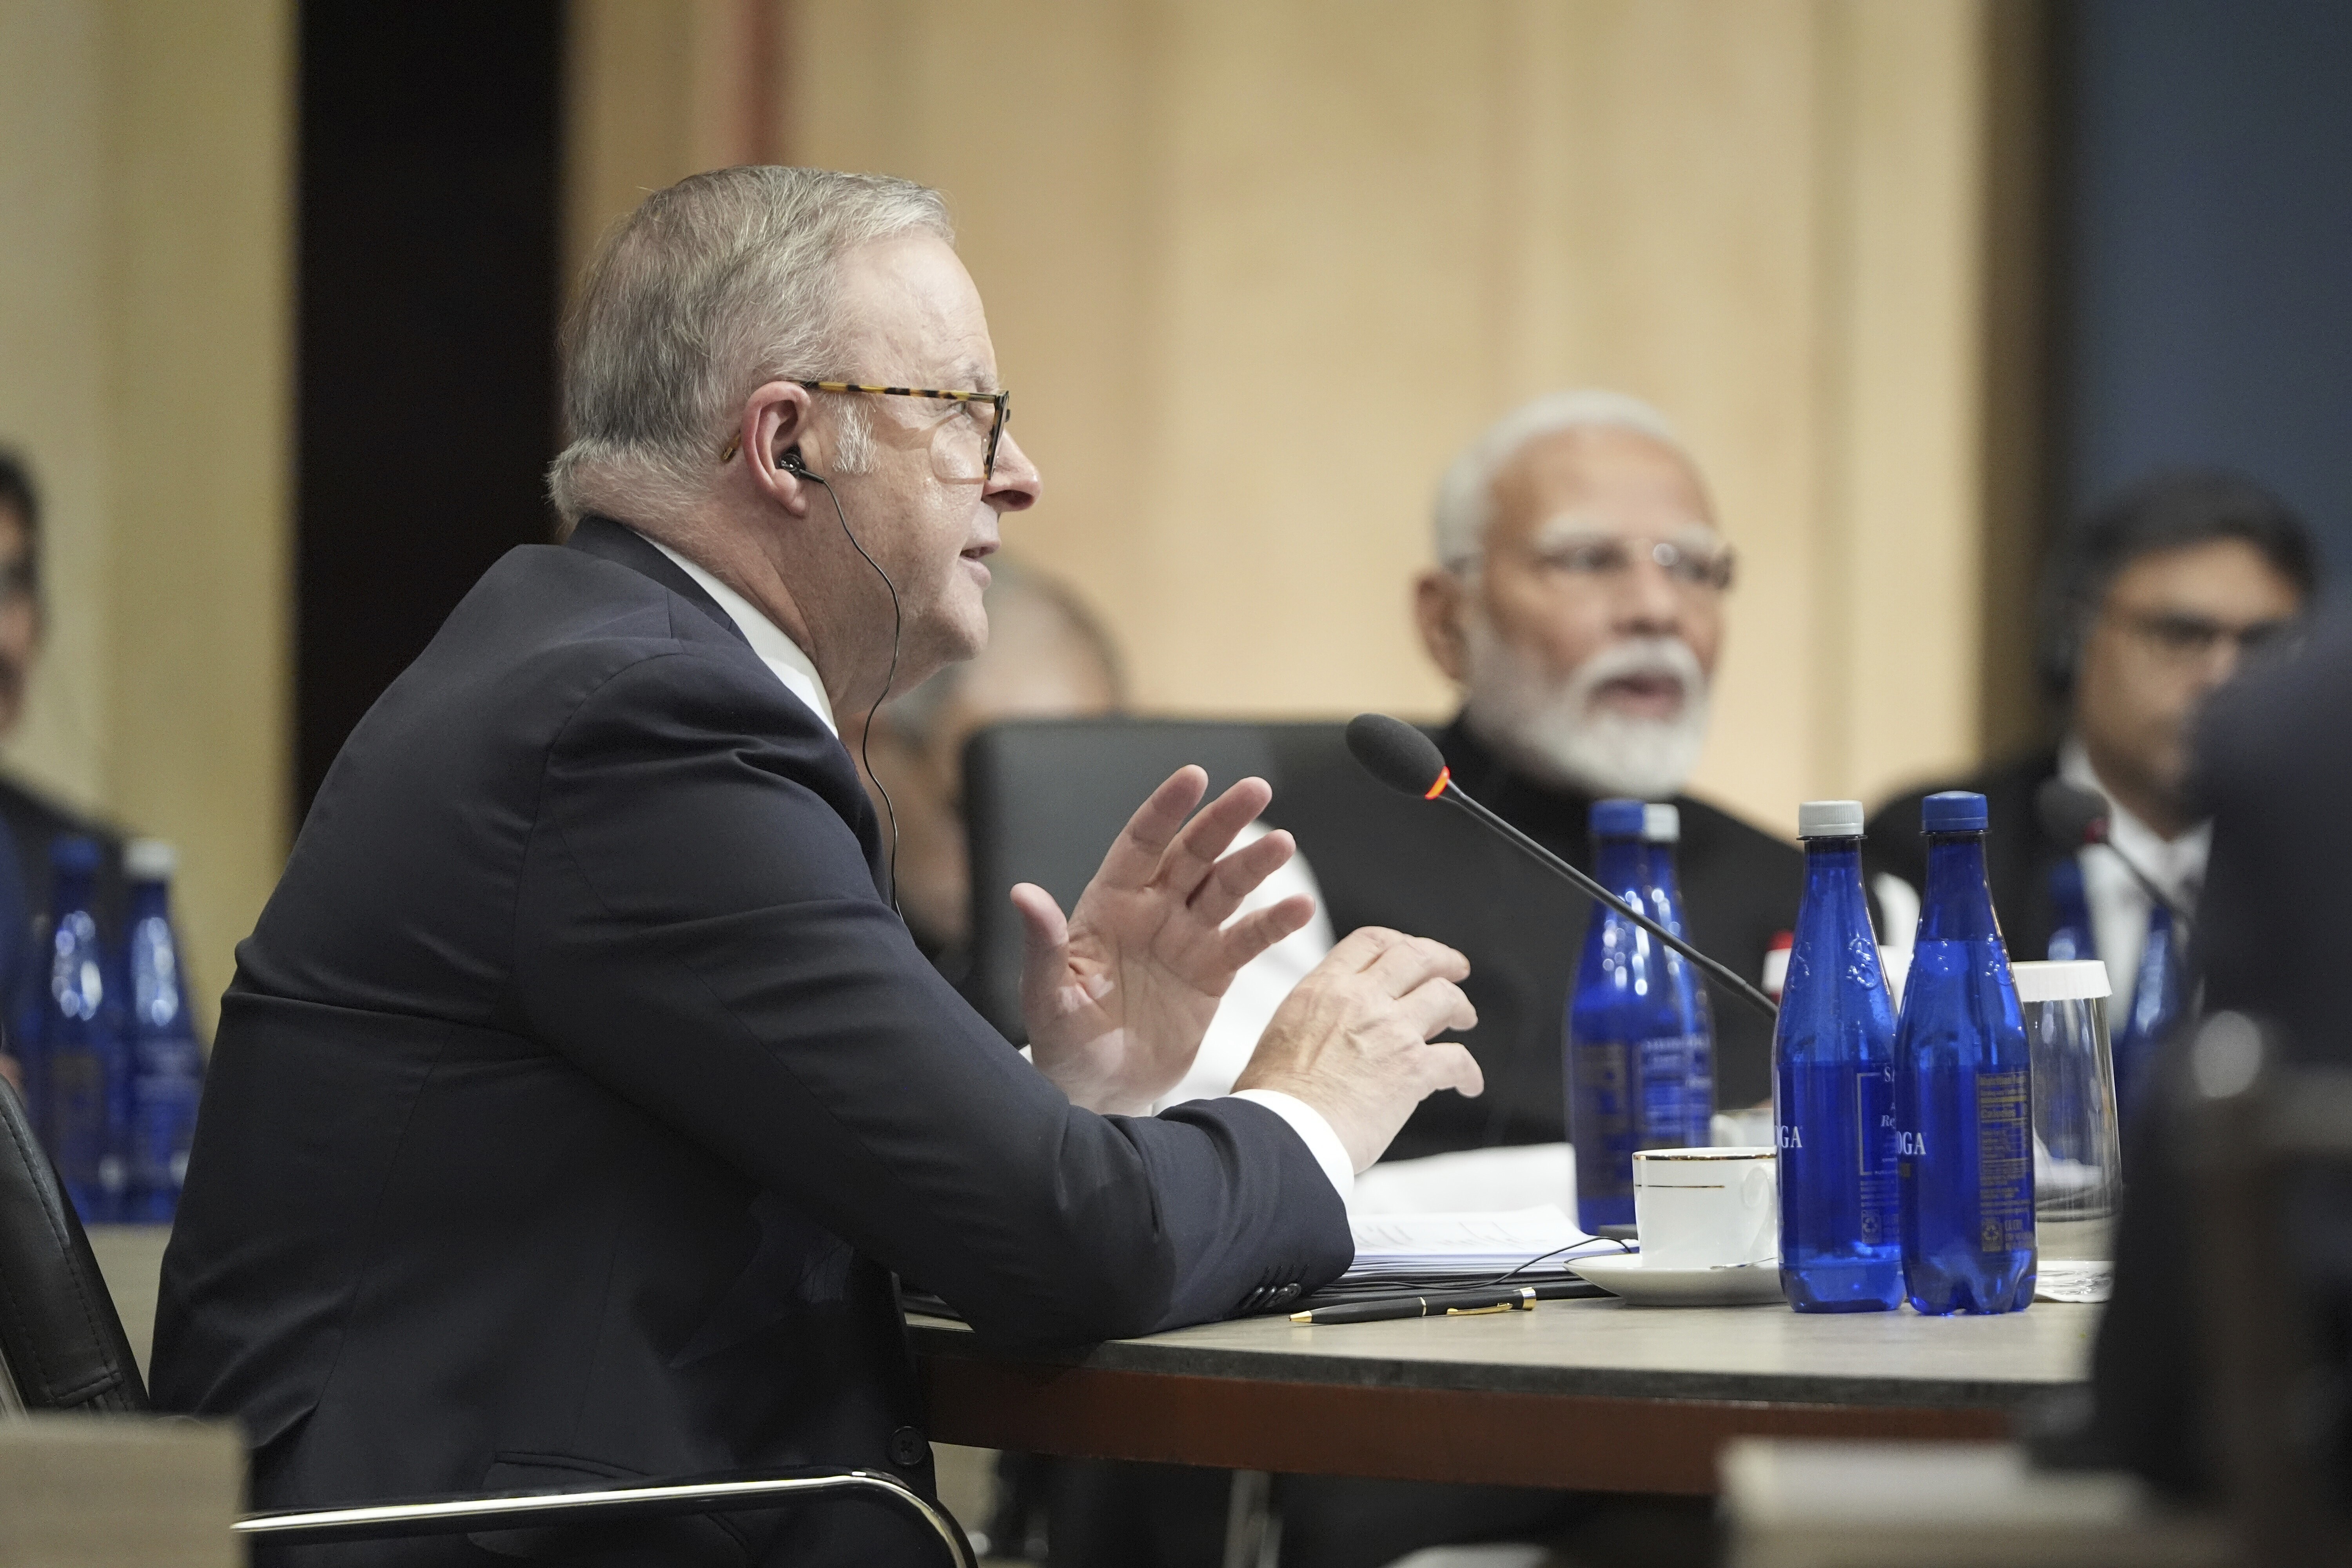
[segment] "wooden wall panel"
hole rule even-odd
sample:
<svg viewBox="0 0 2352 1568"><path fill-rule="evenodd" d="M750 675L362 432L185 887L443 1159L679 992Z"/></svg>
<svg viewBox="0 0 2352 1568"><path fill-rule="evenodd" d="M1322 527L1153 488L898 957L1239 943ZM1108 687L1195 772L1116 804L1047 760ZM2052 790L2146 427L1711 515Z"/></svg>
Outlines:
<svg viewBox="0 0 2352 1568"><path fill-rule="evenodd" d="M1514 402L1559 385L1612 384L1654 400L1683 427L1744 558L1701 789L1784 831L1800 797L1876 794L1975 757L1990 710L1983 696L1985 227L1990 0L1475 0L1439 8L1391 0L1005 0L983 8L929 0L779 0L775 146L792 161L907 174L948 192L1019 409L1016 429L1047 476L1045 503L1007 530L1011 546L1076 580L1120 633L1145 704L1183 713L1330 714L1372 706L1432 716L1453 705L1406 622L1407 580L1427 555L1428 499L1451 452ZM654 71L632 112L677 115L677 72ZM582 90L608 101L635 68L626 59ZM618 191L589 156L572 186Z"/></svg>

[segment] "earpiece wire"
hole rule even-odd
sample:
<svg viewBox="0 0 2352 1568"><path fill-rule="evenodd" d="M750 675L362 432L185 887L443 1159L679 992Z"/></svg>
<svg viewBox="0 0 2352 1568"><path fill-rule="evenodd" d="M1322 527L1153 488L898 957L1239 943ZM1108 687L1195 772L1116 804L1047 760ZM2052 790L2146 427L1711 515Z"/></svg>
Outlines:
<svg viewBox="0 0 2352 1568"><path fill-rule="evenodd" d="M890 831L887 877L889 900L895 912L903 913L899 907L895 867L899 845L899 830L894 805L887 787L872 767L870 756L871 728L878 710L890 693L898 665L903 628L903 614L899 596L892 580L857 538L846 521L845 513L832 485L825 479L802 467L793 472L821 486L827 495L846 540L882 581L890 596L894 620L892 653L887 676L866 716L860 738L860 758L866 774L882 798Z"/></svg>

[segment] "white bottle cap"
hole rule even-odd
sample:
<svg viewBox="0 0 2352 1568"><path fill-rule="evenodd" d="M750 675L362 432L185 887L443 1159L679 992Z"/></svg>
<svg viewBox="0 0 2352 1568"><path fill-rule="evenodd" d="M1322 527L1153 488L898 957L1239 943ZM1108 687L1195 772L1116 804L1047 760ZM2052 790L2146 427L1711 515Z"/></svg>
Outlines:
<svg viewBox="0 0 2352 1568"><path fill-rule="evenodd" d="M1679 808L1671 804L1649 803L1643 806L1643 837L1645 841L1653 843L1678 843L1680 836Z"/></svg>
<svg viewBox="0 0 2352 1568"><path fill-rule="evenodd" d="M1861 802L1853 800L1808 801L1800 805L1798 816L1798 835L1800 838L1862 837L1864 831L1864 811Z"/></svg>
<svg viewBox="0 0 2352 1568"><path fill-rule="evenodd" d="M2011 967L2021 1003L2102 999L2112 994L2112 983L2104 962L2094 959L2064 961L2031 961L2013 963Z"/></svg>
<svg viewBox="0 0 2352 1568"><path fill-rule="evenodd" d="M125 847L123 861L126 877L135 880L168 880L176 873L177 851L169 841L143 837L131 840Z"/></svg>

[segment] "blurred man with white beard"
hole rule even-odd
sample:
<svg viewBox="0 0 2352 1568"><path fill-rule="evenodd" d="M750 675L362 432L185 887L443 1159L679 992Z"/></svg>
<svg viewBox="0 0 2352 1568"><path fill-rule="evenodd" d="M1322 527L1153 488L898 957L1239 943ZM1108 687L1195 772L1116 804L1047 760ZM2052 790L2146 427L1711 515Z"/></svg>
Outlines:
<svg viewBox="0 0 2352 1568"><path fill-rule="evenodd" d="M1793 929L1803 858L1793 846L1682 792L1703 748L1734 563L1699 474L1660 414L1622 394L1582 390L1544 396L1504 416L1455 459L1441 484L1435 511L1435 563L1415 583L1415 616L1427 651L1462 693L1462 710L1438 740L1454 781L1558 855L1590 870L1589 808L1596 798L1624 795L1676 804L1681 816L1680 875L1692 940L1743 973L1759 978L1775 934ZM1564 1141L1560 1032L1564 1005L1585 933L1588 907L1577 894L1466 828L1436 852L1444 874L1426 880L1394 864L1398 849L1302 837L1320 866L1342 867L1359 856L1394 868L1385 904L1351 899L1353 881L1323 878L1336 931L1411 909L1468 958L1479 1026L1463 1037L1483 1066L1488 1092L1477 1101L1440 1095L1422 1103L1389 1151L1391 1160L1488 1146ZM1380 1568L1421 1549L1479 1542L1539 1543L1569 1561L1685 1568L1714 1557L1706 1507L1531 1489L1286 1476L1280 1490L1282 1568ZM1746 1006L1717 1001L1717 1104L1728 1110L1769 1098L1770 1026ZM1441 819L1419 829L1433 839L1453 825Z"/></svg>
<svg viewBox="0 0 2352 1568"><path fill-rule="evenodd" d="M1435 506L1435 563L1414 584L1415 619L1431 657L1462 692L1462 710L1437 738L1452 775L1469 793L1569 861L1591 868L1587 815L1595 798L1627 795L1676 804L1682 818L1681 878L1693 940L1753 978L1777 934L1793 929L1803 860L1796 847L1681 792L1703 749L1733 561L1699 476L1659 413L1622 395L1585 390L1546 396L1504 416L1450 466ZM1481 1062L1487 1091L1476 1100L1441 1094L1422 1101L1387 1152L1391 1162L1492 1146L1558 1143L1566 1140L1560 1039L1563 1010L1588 922L1584 899L1465 820L1406 804L1402 809L1300 824L1334 931L1411 921L1471 960L1464 988L1480 1020L1461 1037ZM1633 1501L1544 1489L1286 1475L1277 1489L1280 1568L1382 1568L1423 1549L1475 1542L1532 1542L1559 1549L1568 1561L1687 1568L1713 1560L1711 1523L1704 1502ZM1221 1472L1080 1461L1060 1465L1051 1534L1053 1568L1207 1568L1220 1561L1230 1493ZM1718 1103L1728 1110L1769 1098L1769 1026L1738 1004L1717 1005ZM1358 1196L1377 1206L1378 1166Z"/></svg>
<svg viewBox="0 0 2352 1568"><path fill-rule="evenodd" d="M1594 798L1621 795L1675 803L1681 813L1680 871L1694 941L1745 974L1759 977L1774 936L1793 927L1802 857L1790 844L1682 792L1706 742L1710 680L1719 655L1735 560L1698 472L1663 416L1646 405L1614 392L1576 391L1546 395L1505 416L1456 458L1441 482L1434 518L1435 563L1414 584L1415 620L1430 656L1462 691L1463 709L1439 739L1454 779L1517 826L1575 864L1590 867L1587 814ZM1564 1137L1558 1030L1585 921L1583 901L1563 888L1555 905L1515 910L1491 932L1457 931L1477 975L1516 967L1544 979L1526 998L1496 998L1468 1041L1490 1068L1487 1103L1438 1098L1422 1106L1391 1158L1488 1143L1548 1142ZM1769 1026L1745 1007L1717 1005L1718 1104L1728 1110L1769 1097ZM1517 965L1480 962L1499 942L1526 951ZM1334 909L1335 929L1349 929L1348 911Z"/></svg>

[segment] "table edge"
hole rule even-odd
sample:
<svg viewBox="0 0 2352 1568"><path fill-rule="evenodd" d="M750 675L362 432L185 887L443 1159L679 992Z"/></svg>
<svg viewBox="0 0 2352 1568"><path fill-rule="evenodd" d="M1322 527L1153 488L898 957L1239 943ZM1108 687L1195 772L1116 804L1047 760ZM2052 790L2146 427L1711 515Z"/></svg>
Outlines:
<svg viewBox="0 0 2352 1568"><path fill-rule="evenodd" d="M1833 1405L1910 1409L2011 1409L2053 1392L2082 1386L2088 1379L1919 1378L1457 1362L1374 1355L1203 1347L1156 1337L1107 1342L1076 1349L1006 1351L992 1347L961 1321L909 1314L906 1324L916 1356L978 1362L1045 1380L1076 1370L1339 1387L1775 1405Z"/></svg>

